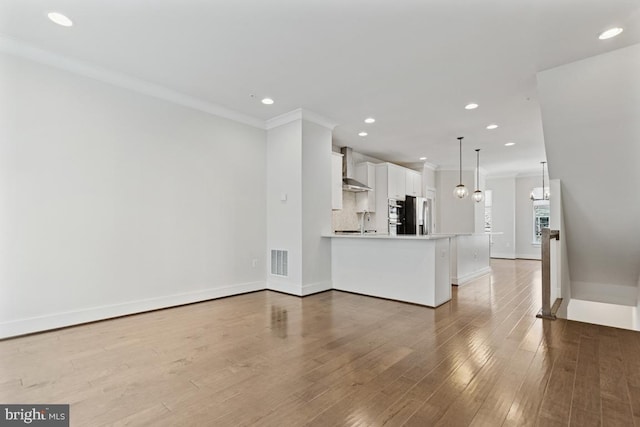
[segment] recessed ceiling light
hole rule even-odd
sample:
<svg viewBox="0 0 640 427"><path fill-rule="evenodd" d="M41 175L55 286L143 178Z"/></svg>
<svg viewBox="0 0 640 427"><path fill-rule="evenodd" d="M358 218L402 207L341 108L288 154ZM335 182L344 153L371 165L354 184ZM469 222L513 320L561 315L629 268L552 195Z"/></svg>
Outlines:
<svg viewBox="0 0 640 427"><path fill-rule="evenodd" d="M503 145L510 147L508 146L512 146L516 144L513 142L508 142Z"/></svg>
<svg viewBox="0 0 640 427"><path fill-rule="evenodd" d="M421 157L419 159L423 161L428 159L426 158L428 157Z"/></svg>
<svg viewBox="0 0 640 427"><path fill-rule="evenodd" d="M59 25L66 27L70 27L74 24L73 23L68 17L60 13L56 12L51 12L47 15L50 20Z"/></svg>
<svg viewBox="0 0 640 427"><path fill-rule="evenodd" d="M615 27L607 30L601 33L598 38L601 40L612 38L618 35L623 32L623 29L619 27Z"/></svg>
<svg viewBox="0 0 640 427"><path fill-rule="evenodd" d="M371 117L369 117L365 119L364 122L368 124L371 124L375 122L375 119Z"/></svg>
<svg viewBox="0 0 640 427"><path fill-rule="evenodd" d="M468 103L464 108L468 110L470 110L478 108L479 105L475 103Z"/></svg>
<svg viewBox="0 0 640 427"><path fill-rule="evenodd" d="M358 136L364 137L368 135L368 133L363 131L357 134L360 135Z"/></svg>
<svg viewBox="0 0 640 427"><path fill-rule="evenodd" d="M274 100L270 98L265 98L261 100L262 103L266 105L270 105L274 104Z"/></svg>
<svg viewBox="0 0 640 427"><path fill-rule="evenodd" d="M491 124L487 126L486 129L491 130L498 128L498 125L496 124Z"/></svg>

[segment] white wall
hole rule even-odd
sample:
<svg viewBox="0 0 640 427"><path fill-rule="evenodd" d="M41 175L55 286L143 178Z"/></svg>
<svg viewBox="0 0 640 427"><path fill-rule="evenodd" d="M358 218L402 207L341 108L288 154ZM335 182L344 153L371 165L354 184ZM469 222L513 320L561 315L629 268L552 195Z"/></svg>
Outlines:
<svg viewBox="0 0 640 427"><path fill-rule="evenodd" d="M542 185L542 180L541 176L507 177L488 177L486 187L493 192L492 223L493 231L503 233L499 235L494 235L491 253L493 258L518 258L539 260L541 256L541 245L533 243L533 206L529 196L532 189ZM545 188L549 188L548 179L545 177Z"/></svg>
<svg viewBox="0 0 640 427"><path fill-rule="evenodd" d="M422 176L423 190L426 188L436 188L436 169L428 164L424 164L422 171Z"/></svg>
<svg viewBox="0 0 640 427"><path fill-rule="evenodd" d="M285 115L290 117L291 121L268 130L267 135L267 252L273 249L288 250L288 277L267 274L267 287L271 289L296 295L306 295L331 288L331 267L330 240L321 236L331 232L331 129L303 119L304 111L299 110Z"/></svg>
<svg viewBox="0 0 640 427"><path fill-rule="evenodd" d="M492 190L492 230L503 234L492 236L491 256L497 258L503 258L514 259L516 256L516 233L515 226L516 222L515 213L516 182L515 177L505 177L501 178L487 178L487 189Z"/></svg>
<svg viewBox="0 0 640 427"><path fill-rule="evenodd" d="M474 208L474 231L477 233L484 233L484 224L485 203L486 199L484 199L480 202L473 202ZM470 197L476 189L477 188L484 192L486 189L486 175L482 172L478 174L479 180L476 184L473 189L470 190Z"/></svg>
<svg viewBox="0 0 640 427"><path fill-rule="evenodd" d="M542 186L542 176L517 177L516 181L515 205L516 207L516 258L541 260L541 245L533 243L533 231L534 227L533 210L533 203L530 199L529 196L533 188ZM548 179L545 177L545 188L548 188Z"/></svg>
<svg viewBox="0 0 640 427"><path fill-rule="evenodd" d="M551 177L563 181L563 205L571 280L571 297L601 302L636 306L638 281L640 274L640 199L636 192L640 184L640 142L640 43L631 46L538 73L538 89L541 106L545 143Z"/></svg>
<svg viewBox="0 0 640 427"><path fill-rule="evenodd" d="M304 120L302 124L302 249L303 257L302 294L305 295L331 288L331 240L321 236L331 233L331 148L332 130L312 122Z"/></svg>
<svg viewBox="0 0 640 427"><path fill-rule="evenodd" d="M39 64L1 54L0 59L0 337L8 336L263 288L265 279L265 135L264 131Z"/></svg>
<svg viewBox="0 0 640 427"><path fill-rule="evenodd" d="M464 199L458 199L453 194L454 189L459 183L459 171L439 170L436 173L437 192L436 223L436 233L471 233L475 232L474 202L469 195ZM474 179L474 172L470 171L463 171L463 183L470 191L470 195L473 191Z"/></svg>
<svg viewBox="0 0 640 427"><path fill-rule="evenodd" d="M270 250L288 250L288 277L273 276L267 270L267 280L269 288L292 293L299 294L302 281L302 170L301 164L302 158L302 120L297 120L269 130L267 136L267 260L270 260ZM331 205L330 200L327 206ZM331 170L330 164L328 170Z"/></svg>

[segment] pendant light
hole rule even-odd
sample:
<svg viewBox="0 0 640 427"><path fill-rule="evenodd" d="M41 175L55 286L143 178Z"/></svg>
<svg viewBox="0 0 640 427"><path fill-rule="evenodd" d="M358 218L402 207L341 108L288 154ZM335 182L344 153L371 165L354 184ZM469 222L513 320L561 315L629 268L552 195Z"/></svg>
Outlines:
<svg viewBox="0 0 640 427"><path fill-rule="evenodd" d="M549 196L549 192L545 191L545 182L544 178L545 174L545 166L546 162L542 160L541 165L542 163L542 196L541 198L537 198L535 194L534 190L532 190L529 197L531 201L534 201L549 200L550 194Z"/></svg>
<svg viewBox="0 0 640 427"><path fill-rule="evenodd" d="M476 174L477 172L476 181L476 189L472 195L472 197L474 201L479 203L480 202L484 199L484 195L482 191L479 188L479 153L480 149L475 149L477 157L477 161Z"/></svg>
<svg viewBox="0 0 640 427"><path fill-rule="evenodd" d="M454 196L458 198L463 199L468 195L468 191L467 189L462 182L462 141L463 137L458 137L460 148L460 161L459 180L460 184L455 187L454 192Z"/></svg>

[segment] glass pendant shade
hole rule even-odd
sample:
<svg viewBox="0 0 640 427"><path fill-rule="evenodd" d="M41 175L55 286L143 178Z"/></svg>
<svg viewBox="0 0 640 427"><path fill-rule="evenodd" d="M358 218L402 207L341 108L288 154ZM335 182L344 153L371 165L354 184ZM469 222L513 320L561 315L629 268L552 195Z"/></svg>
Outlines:
<svg viewBox="0 0 640 427"><path fill-rule="evenodd" d="M480 190L476 190L472 195L473 200L478 203L482 201L484 198L483 192Z"/></svg>
<svg viewBox="0 0 640 427"><path fill-rule="evenodd" d="M462 199L466 198L468 194L468 190L462 182L462 141L463 137L458 137L459 143L460 168L459 169L459 184L455 188L453 192L454 196L458 198Z"/></svg>
<svg viewBox="0 0 640 427"><path fill-rule="evenodd" d="M455 188L453 193L455 197L462 199L468 196L468 192L467 188L462 184L458 184Z"/></svg>

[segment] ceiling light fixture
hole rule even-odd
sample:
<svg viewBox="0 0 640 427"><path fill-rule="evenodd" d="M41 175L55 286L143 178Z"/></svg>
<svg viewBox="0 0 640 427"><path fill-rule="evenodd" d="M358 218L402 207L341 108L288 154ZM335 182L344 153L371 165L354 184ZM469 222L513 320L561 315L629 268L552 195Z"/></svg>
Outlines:
<svg viewBox="0 0 640 427"><path fill-rule="evenodd" d="M509 147L515 145L515 143L513 142L508 142L504 144L505 146Z"/></svg>
<svg viewBox="0 0 640 427"><path fill-rule="evenodd" d="M265 98L261 100L262 103L266 105L270 105L274 104L274 100L270 98Z"/></svg>
<svg viewBox="0 0 640 427"><path fill-rule="evenodd" d="M478 108L479 105L475 103L468 103L464 108L468 110L472 110Z"/></svg>
<svg viewBox="0 0 640 427"><path fill-rule="evenodd" d="M364 137L368 135L368 133L363 131L357 134L360 135L358 136Z"/></svg>
<svg viewBox="0 0 640 427"><path fill-rule="evenodd" d="M453 193L456 198L464 199L468 195L468 191L462 182L462 141L463 137L458 137L460 147L459 151L460 155L459 184L455 188Z"/></svg>
<svg viewBox="0 0 640 427"><path fill-rule="evenodd" d="M542 167L542 196L541 198L537 198L535 194L534 190L532 190L529 197L531 201L536 201L549 200L550 195L548 191L545 191L545 182L544 178L545 174L545 167L546 161L541 161Z"/></svg>
<svg viewBox="0 0 640 427"><path fill-rule="evenodd" d="M375 118L369 117L364 120L365 123L370 124L374 123L377 120L373 119Z"/></svg>
<svg viewBox="0 0 640 427"><path fill-rule="evenodd" d="M56 12L51 12L46 16L53 22L59 25L66 27L70 27L74 24L73 23L68 17L60 13Z"/></svg>
<svg viewBox="0 0 640 427"><path fill-rule="evenodd" d="M496 124L491 124L487 126L486 129L491 130L498 128L498 125Z"/></svg>
<svg viewBox="0 0 640 427"><path fill-rule="evenodd" d="M604 40L612 38L622 33L623 32L623 28L617 27L613 27L600 33L599 37L598 37L600 40Z"/></svg>
<svg viewBox="0 0 640 427"><path fill-rule="evenodd" d="M483 192L479 189L479 155L480 149L475 149L477 157L476 178L476 189L472 195L473 200L478 203L482 201L484 198Z"/></svg>
<svg viewBox="0 0 640 427"><path fill-rule="evenodd" d="M427 160L427 157L421 157L419 158L422 162L423 161Z"/></svg>

